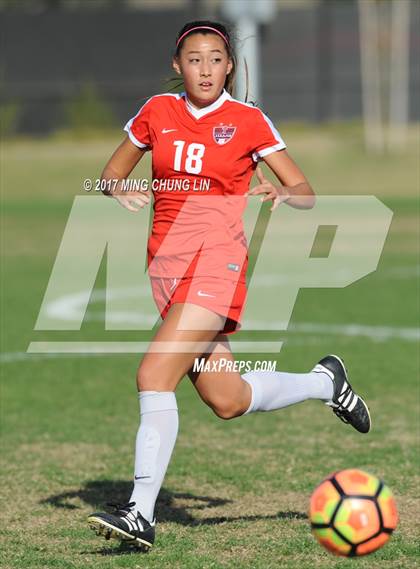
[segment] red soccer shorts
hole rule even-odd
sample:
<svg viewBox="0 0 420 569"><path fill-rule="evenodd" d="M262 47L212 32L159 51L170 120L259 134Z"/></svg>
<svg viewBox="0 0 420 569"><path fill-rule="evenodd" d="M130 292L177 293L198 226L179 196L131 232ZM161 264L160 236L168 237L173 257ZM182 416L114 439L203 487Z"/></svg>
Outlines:
<svg viewBox="0 0 420 569"><path fill-rule="evenodd" d="M237 332L241 327L240 321L246 299L247 291L246 282L242 274L238 281L206 276L200 276L177 278L156 277L150 276L153 297L163 320L170 307L176 303L193 303L204 307L226 318L224 326L220 333L229 334Z"/></svg>

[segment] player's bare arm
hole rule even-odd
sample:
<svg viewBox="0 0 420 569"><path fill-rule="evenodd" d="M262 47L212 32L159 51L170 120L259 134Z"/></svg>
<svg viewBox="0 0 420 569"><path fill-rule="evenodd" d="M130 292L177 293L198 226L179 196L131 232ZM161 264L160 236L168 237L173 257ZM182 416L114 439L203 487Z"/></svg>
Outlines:
<svg viewBox="0 0 420 569"><path fill-rule="evenodd" d="M280 203L285 202L292 207L300 209L309 209L313 207L315 203L315 195L311 186L301 170L285 149L271 154L264 157L264 161L274 173L282 185L277 187L265 177L260 167L257 167L256 172L257 177L260 183L248 191L246 195L255 195L266 194L260 201L273 200L273 204L270 210L272 211L277 208Z"/></svg>
<svg viewBox="0 0 420 569"><path fill-rule="evenodd" d="M130 211L135 212L144 207L150 202L150 193L145 191L137 191L123 192L121 187L123 181L128 177L145 153L145 149L140 148L133 144L127 136L117 148L107 163L101 175L101 180L118 180L114 187L112 185L112 190L108 189L103 191L104 194L114 198L124 207Z"/></svg>

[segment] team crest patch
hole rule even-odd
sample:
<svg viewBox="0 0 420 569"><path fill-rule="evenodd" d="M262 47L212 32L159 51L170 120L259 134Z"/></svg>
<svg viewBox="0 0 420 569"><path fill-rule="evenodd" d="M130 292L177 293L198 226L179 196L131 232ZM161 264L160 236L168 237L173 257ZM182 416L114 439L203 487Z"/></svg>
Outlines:
<svg viewBox="0 0 420 569"><path fill-rule="evenodd" d="M229 142L233 137L237 128L231 125L227 126L225 125L221 125L213 128L213 136L216 143L220 145L223 145Z"/></svg>

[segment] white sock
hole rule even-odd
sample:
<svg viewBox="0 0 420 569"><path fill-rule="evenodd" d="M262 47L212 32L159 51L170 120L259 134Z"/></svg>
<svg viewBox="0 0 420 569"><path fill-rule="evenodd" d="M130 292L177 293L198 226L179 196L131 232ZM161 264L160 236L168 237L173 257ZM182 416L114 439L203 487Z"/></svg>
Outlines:
<svg viewBox="0 0 420 569"><path fill-rule="evenodd" d="M135 511L139 511L149 522L153 521L155 503L163 481L174 447L178 430L178 411L175 393L170 392L143 391L139 393L141 417L136 439L135 456L134 489L129 502L136 502Z"/></svg>
<svg viewBox="0 0 420 569"><path fill-rule="evenodd" d="M303 374L264 371L260 372L250 371L241 376L250 385L252 392L252 396L250 406L243 415L257 411L270 411L275 410L310 399L319 399L327 401L331 399L333 395L333 384L331 379L326 373L320 372L311 372Z"/></svg>

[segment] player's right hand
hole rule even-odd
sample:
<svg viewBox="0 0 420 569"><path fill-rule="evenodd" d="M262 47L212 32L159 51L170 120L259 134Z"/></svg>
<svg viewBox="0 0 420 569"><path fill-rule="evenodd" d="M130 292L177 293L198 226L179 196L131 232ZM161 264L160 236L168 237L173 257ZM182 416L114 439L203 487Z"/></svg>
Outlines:
<svg viewBox="0 0 420 569"><path fill-rule="evenodd" d="M151 197L149 191L133 192L127 192L123 194L113 194L113 197L119 202L121 206L133 212L137 212L140 208L144 208L150 201Z"/></svg>

